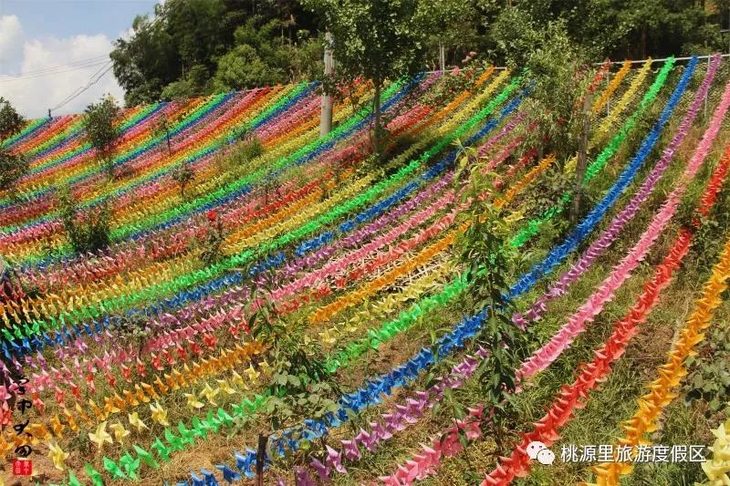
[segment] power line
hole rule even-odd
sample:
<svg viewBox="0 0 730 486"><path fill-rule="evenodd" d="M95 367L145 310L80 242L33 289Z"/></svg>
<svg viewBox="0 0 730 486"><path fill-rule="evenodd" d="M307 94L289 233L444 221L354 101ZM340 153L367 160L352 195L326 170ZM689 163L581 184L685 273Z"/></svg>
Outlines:
<svg viewBox="0 0 730 486"><path fill-rule="evenodd" d="M92 86L96 84L102 78L113 68L112 61L108 61L108 67L104 66L93 75L90 78L86 85L80 88L78 88L57 105L50 109L50 111L56 110L64 106L87 90ZM101 73L97 75L101 71Z"/></svg>
<svg viewBox="0 0 730 486"><path fill-rule="evenodd" d="M9 83L21 81L26 81L32 79L36 79L48 76L73 72L88 69L105 64L109 63L108 58L105 60L101 60L73 67L66 67L64 70L63 67L55 68L55 70L50 70L29 75L24 74L20 76L12 76L8 79L0 80L0 83Z"/></svg>
<svg viewBox="0 0 730 486"><path fill-rule="evenodd" d="M31 75L61 68L72 67L78 65L86 64L94 62L98 62L106 59L109 57L105 54L94 56L94 57L82 59L71 61L65 64L59 64L46 66L38 69L24 72L23 75Z"/></svg>

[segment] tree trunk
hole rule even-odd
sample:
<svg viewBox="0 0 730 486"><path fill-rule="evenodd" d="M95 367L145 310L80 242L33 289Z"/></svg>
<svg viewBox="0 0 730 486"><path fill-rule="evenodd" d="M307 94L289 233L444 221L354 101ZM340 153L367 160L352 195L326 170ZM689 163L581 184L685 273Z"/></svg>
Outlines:
<svg viewBox="0 0 730 486"><path fill-rule="evenodd" d="M265 461L266 452L266 448L268 440L268 436L260 434L258 440L258 447L256 459L256 486L263 486L263 473Z"/></svg>
<svg viewBox="0 0 730 486"><path fill-rule="evenodd" d="M374 122L373 147L376 157L379 159L381 155L381 125L382 121L381 108L381 96L382 82L376 80L373 100L374 114Z"/></svg>
<svg viewBox="0 0 730 486"><path fill-rule="evenodd" d="M587 164L588 136L590 128L590 121L589 112L592 100L592 94L589 93L585 98L582 110L582 125L580 143L577 158L573 205L570 215L570 219L573 224L577 223L582 207L583 185Z"/></svg>
<svg viewBox="0 0 730 486"><path fill-rule="evenodd" d="M333 111L333 102L332 93L324 92L322 96L321 105L320 130L320 136L324 136L331 131ZM333 40L332 34L328 32L325 35L324 66L324 73L326 79L330 78L334 70L334 63L332 46Z"/></svg>

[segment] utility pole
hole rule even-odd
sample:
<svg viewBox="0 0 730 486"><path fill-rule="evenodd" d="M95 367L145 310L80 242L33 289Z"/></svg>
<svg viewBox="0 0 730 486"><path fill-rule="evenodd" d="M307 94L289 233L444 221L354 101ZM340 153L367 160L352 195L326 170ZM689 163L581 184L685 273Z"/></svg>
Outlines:
<svg viewBox="0 0 730 486"><path fill-rule="evenodd" d="M333 46L333 35L328 31L325 35L324 66L325 82L324 91L322 97L320 125L320 136L326 136L331 130L333 113L333 103L332 94L327 91L335 88L329 84L330 78L334 71Z"/></svg>
<svg viewBox="0 0 730 486"><path fill-rule="evenodd" d="M445 47L442 42L440 45L439 43L439 53L440 71L443 72L445 71L446 61L445 51Z"/></svg>
<svg viewBox="0 0 730 486"><path fill-rule="evenodd" d="M578 157L575 176L573 205L570 214L570 220L575 224L578 220L582 206L582 198L584 189L583 182L587 166L588 134L590 127L590 108L592 101L592 94L590 93L585 97L582 109L582 126L577 158Z"/></svg>

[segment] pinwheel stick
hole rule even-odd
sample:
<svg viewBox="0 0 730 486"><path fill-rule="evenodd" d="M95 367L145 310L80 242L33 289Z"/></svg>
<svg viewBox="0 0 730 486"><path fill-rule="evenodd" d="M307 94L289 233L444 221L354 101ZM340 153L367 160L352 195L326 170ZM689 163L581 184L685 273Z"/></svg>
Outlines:
<svg viewBox="0 0 730 486"><path fill-rule="evenodd" d="M269 437L268 435L259 434L258 441L258 447L256 461L256 486L263 486L263 474L265 461L266 449Z"/></svg>

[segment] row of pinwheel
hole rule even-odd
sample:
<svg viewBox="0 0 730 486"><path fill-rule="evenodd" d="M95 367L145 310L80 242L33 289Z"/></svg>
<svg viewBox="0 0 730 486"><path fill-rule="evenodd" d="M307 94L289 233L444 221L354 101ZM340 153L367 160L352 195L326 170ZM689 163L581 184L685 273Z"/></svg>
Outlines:
<svg viewBox="0 0 730 486"><path fill-rule="evenodd" d="M77 161L90 158L92 147L85 141L83 123L80 117L75 123L48 140L41 143L46 149L32 155L30 170L25 179L20 181L20 185L30 200L37 200L48 196L50 189L51 176L58 174L63 175L66 167L79 169ZM148 136L146 132L152 129L155 120L162 114L180 117L186 108L202 105L201 101L185 103L171 103L161 104L142 111L117 124L122 136L135 138Z"/></svg>
<svg viewBox="0 0 730 486"><path fill-rule="evenodd" d="M680 94L682 90L683 92L684 87L682 87L681 83L680 86L680 92L679 90ZM388 433L390 433L389 431ZM676 101L675 102L676 104Z"/></svg>
<svg viewBox="0 0 730 486"><path fill-rule="evenodd" d="M230 258L223 264L219 264L217 268L213 267L197 272L198 278L203 277L204 279L204 274L211 275L214 271L219 272L224 268L223 265L227 267L234 265L239 265L244 262L240 260L245 260L250 258L250 255L245 254L236 258ZM366 196L357 199L352 207L356 207L375 195L385 189L385 185L381 184L371 189ZM398 174L398 177L390 177L390 184L396 183L401 179L406 176L406 174L417 167L412 165ZM186 276L181 277L183 278L177 278L178 284L176 285L181 285L185 287L189 287L189 281L184 281ZM320 226L330 220L334 219L337 214L333 214L324 220L319 220L317 226ZM287 239L291 238L291 236L283 235L283 237L276 240L285 243ZM76 313L77 316L82 317L85 313L93 315L93 310L90 314L87 307L87 312ZM134 302L134 297L131 299L122 299L122 301ZM311 226L307 228L308 232L317 229ZM70 315L73 320L74 311L71 311ZM342 212L342 208L338 208L338 211ZM162 287L164 285L158 285L158 287ZM95 309L99 310L98 305ZM153 296L150 295L148 298Z"/></svg>
<svg viewBox="0 0 730 486"><path fill-rule="evenodd" d="M153 186L152 188L140 187L148 192L153 190L165 190L169 196L170 190L175 187L170 183L169 178L167 181L158 179L149 181ZM114 248L119 250L137 248L140 246L146 245L149 243L149 246L156 246L154 240L153 242L147 242L138 240L134 242L127 242L127 244L117 245L116 244ZM206 166L212 165L212 159L209 155L207 158L197 160L195 164L201 164L195 166L196 174L202 169L206 169ZM68 269L67 263L71 263L64 259L59 263L63 267L58 269L63 275ZM48 271L53 271L53 267L44 266L42 273L39 268L36 272L41 275L47 275ZM127 205L124 200L120 199L115 206L117 205L116 212L119 212L119 209L123 208ZM134 196L138 199L141 199L142 193L139 191L135 191L139 193ZM85 262L90 258L80 258L76 261ZM225 214L225 207L219 208L219 212ZM239 201L231 201L241 205L244 201ZM32 268L28 269L29 272L35 270ZM57 222L53 222L56 226L60 223ZM173 200L177 199L176 195L175 197L172 197ZM110 252L107 252L105 256L109 254ZM141 215L137 214L137 218ZM166 235L158 235L162 237ZM112 255L115 252L111 251ZM181 228L177 228L178 230ZM133 245L129 244L133 243Z"/></svg>
<svg viewBox="0 0 730 486"><path fill-rule="evenodd" d="M131 393L131 392L130 391L130 393Z"/></svg>
<svg viewBox="0 0 730 486"><path fill-rule="evenodd" d="M351 348L348 348L348 352L349 350ZM249 470L249 472L250 472L250 471Z"/></svg>
<svg viewBox="0 0 730 486"><path fill-rule="evenodd" d="M219 326L222 322L222 319L223 315L219 314L216 316L216 320ZM205 323L207 327L210 323L210 321L209 321ZM237 308L238 312L240 313L240 307ZM209 344L208 346L210 346Z"/></svg>
<svg viewBox="0 0 730 486"><path fill-rule="evenodd" d="M201 146L210 145L213 140L220 139L233 123L241 122L240 116L253 117L259 104L249 98L261 99L253 93L245 96L215 119L208 123L194 134L188 132L193 129L182 123L173 128L188 128L187 132L183 132L184 137L179 144L173 133L170 148L175 150L174 156L169 156L163 151L159 151L155 154L148 154L151 149L158 146L162 141L155 131L154 124L144 126L152 129L142 133L148 137L146 141L131 139L128 144L121 143L118 148L116 165L123 165L130 173L143 175L145 182L153 181L166 171L169 171L169 166L182 160L194 162L193 154L199 154ZM105 187L105 193L99 193L98 187L104 174L98 174L99 167L89 166L85 157L77 157L77 164L86 170L96 172L91 178L73 177L70 181L75 181L72 187L75 196L84 201L84 204L94 204L102 197L114 196L118 197L124 194L123 190L127 191L139 186L139 176L128 180L111 192ZM25 217L25 227L34 223L49 222L55 213L49 213L40 218ZM165 163L165 170L161 173L157 168L160 163ZM63 167L64 173L69 174L68 167ZM195 121L189 118L184 121ZM26 209L26 205L18 209ZM155 177L150 177L148 173Z"/></svg>
<svg viewBox="0 0 730 486"><path fill-rule="evenodd" d="M232 197L239 195L229 188L222 188L216 191L203 192L201 196L185 203L183 208L179 205L171 210L156 213L143 220L141 214L136 215L140 218L132 227L127 225L114 228L111 235L114 240L118 240L131 237L138 239L141 233L139 224L144 223L149 228L161 227L165 224L171 224L178 221L170 220L174 218L179 219L185 212L187 217L191 211L201 212L201 206L209 206L217 200L224 202ZM194 153L189 157L181 157L181 154L175 154L171 157L177 165L187 162L194 162L202 158L207 158L221 147L217 142L212 142L201 149L193 147ZM221 181L221 175L217 175L213 180L203 181L205 185L213 185ZM162 172L152 173L151 181L162 176L165 170L172 168L167 166ZM263 115L273 115L275 111L267 110ZM258 118L261 123L266 119L259 114ZM167 160L163 156L161 160ZM170 201L166 205L170 207ZM211 162L206 160L207 165ZM221 197L224 193L226 198Z"/></svg>
<svg viewBox="0 0 730 486"><path fill-rule="evenodd" d="M201 323L204 327L199 325L193 326L186 326L184 336L189 340L190 336L195 333L200 329L205 329L205 333L203 339L209 349L211 345L208 339L214 339L210 336L211 326L218 327L223 325L225 319L228 323L240 321L242 309L242 304L240 304L232 309L233 314L217 313L214 319L207 319ZM158 357L153 357L153 364L156 369L160 370L160 363L162 360ZM122 371L127 370L125 377L126 381L129 381L130 370L123 365ZM143 367L138 369L138 373L146 373L143 365L138 362L138 367L141 366ZM173 340L169 339L170 334L167 334L166 344L173 345ZM176 334L177 336L182 337L182 334ZM245 293L239 293L244 296ZM183 350L181 354L185 355Z"/></svg>
<svg viewBox="0 0 730 486"><path fill-rule="evenodd" d="M436 456L425 454L420 454L414 460L410 460L405 467L399 468L399 472L390 477L388 481L394 481L396 477L401 481L405 481L404 478L408 477L408 484L417 478L421 478L433 470L438 463L440 456ZM657 271L657 278L663 282L668 278L667 268L676 268L679 262L686 252L688 243L684 235L678 239L676 250L671 251L670 256L661 269ZM706 203L711 201L711 195L716 194L718 187L725 175L726 168L719 167L712 179L702 199L703 203L700 209L701 214L707 212L709 207ZM524 449L518 449L516 454L521 455L519 466L515 466L513 463L515 456L506 464L493 473L494 477L487 481L491 481L498 477L503 479L506 467L508 471L510 466L513 466L512 475L507 477L512 478L515 474L522 475L518 471L525 472L521 469L526 463L526 457ZM712 127L704 142L700 144L697 151L694 166L694 171L690 170L690 172L696 172L701 162L706 154L706 150L702 147L711 143L717 133L712 134ZM631 315L634 320L639 318L637 312L642 312L646 313L648 310L646 299L642 298L642 303L638 305ZM530 435L530 439L525 439L524 446L529 442L533 440L545 440L547 444L551 443L554 439L553 435L548 432L536 439ZM725 113L727 107L721 104L716 115L715 120L721 120ZM607 355L617 359L620 353L615 355L604 352L597 352L598 359L605 359ZM582 384L589 383L589 386L595 383L595 381L582 377L575 384ZM655 283L647 286L647 293L652 292L656 292L659 283ZM560 409L560 413L564 413L565 403L563 399L554 406ZM555 418L558 414L551 411L542 422L548 421ZM657 226L650 226L648 233ZM695 115L689 113L687 118L691 118ZM591 367L590 370L595 371L596 367ZM540 430L544 432L545 428L541 426ZM667 150L672 153L674 149L672 148ZM611 282L611 277L604 282ZM703 99L703 96L698 96L699 100ZM641 242L636 246L641 248ZM610 346L606 345L603 349ZM610 230L604 233L608 234ZM625 329L622 335L625 335ZM540 353L538 353L532 356L536 356ZM601 293L600 290L596 294ZM529 359L526 364L530 362Z"/></svg>
<svg viewBox="0 0 730 486"><path fill-rule="evenodd" d="M37 118L39 119L26 120L23 127L16 133L6 138L0 146L6 149L10 149L22 143L27 138L31 137L47 125L50 120L45 118Z"/></svg>
<svg viewBox="0 0 730 486"><path fill-rule="evenodd" d="M158 181L150 181L150 185L140 186L135 192L135 198L137 201L133 204L126 204L131 201L118 200L114 205L114 212L119 215L115 220L115 224L124 225L124 221L131 217L142 218L144 214L154 210L158 208L159 204L165 197L174 201L179 197L175 193L176 189L174 185L168 181L162 184ZM208 172L215 170L209 167L213 165L211 156L210 154L205 157L197 160L194 168L197 177L206 178L212 177ZM64 238L58 233L61 229L61 223L55 219L46 229L57 234L45 234L46 241L50 238L60 242ZM146 211L142 211L136 208L136 207L145 202L150 206ZM24 244L23 248L30 252L36 249ZM32 229L38 230L39 226ZM141 243L137 241L137 246ZM204 185L201 181L201 186Z"/></svg>
<svg viewBox="0 0 730 486"><path fill-rule="evenodd" d="M119 126L122 136L137 141L135 145L124 144L125 150L117 152L116 161L120 161L120 155L133 154L135 150L146 150L152 142L165 140L166 134L157 133L156 126L162 114L168 118L171 138L185 131L191 132L200 126L200 122L210 114L216 112L220 114L219 107L233 106L244 97L251 101L256 99L255 93L227 93L219 95L191 100L187 102L171 103L162 106L157 110L152 110L143 116L131 117L132 125L124 123ZM79 183L85 178L98 176L99 168L82 163L93 157L93 150L83 135L83 124L73 127L73 131L65 137L48 153L34 160L35 169L31 172L29 180L29 196L36 197L47 195L50 189L47 178L54 173L60 173L69 184Z"/></svg>
<svg viewBox="0 0 730 486"><path fill-rule="evenodd" d="M626 142L628 138L636 129L637 122L652 104L666 83L668 77L674 66L674 59L670 58L666 61L649 88L643 95L638 104L634 98L650 71L648 62L634 78L631 84L609 116L600 125L608 130L614 128L615 120L609 119L625 111L632 101L637 107L618 129L616 129L614 135L596 157L592 164L595 170L586 172L585 182L592 180L596 173L604 167L607 161L611 159ZM520 246L526 242L538 232L539 228L561 213L567 206L571 196L562 198L541 216L530 221L525 227L512 241L513 245ZM565 170L570 171L575 168L568 162ZM595 137L597 144L600 137Z"/></svg>
<svg viewBox="0 0 730 486"><path fill-rule="evenodd" d="M623 318L614 325L614 331L605 343L595 351L595 358L589 363L583 364L573 384L563 387L559 395L544 417L536 423L534 431L524 434L513 454L488 476L483 484L506 484L516 477L523 477L529 472L529 462L525 450L528 443L538 440L549 446L559 438L558 432L574 414L576 410L583 407L590 391L610 373L612 364L621 357L631 339L639 332L638 328L657 304L661 293L670 283L688 251L696 228L683 228L652 277L645 285L635 304ZM692 340L682 355L683 337L675 344L669 354L670 362L660 369L661 378L649 386L653 391L640 399L640 410L624 427L631 435L619 441L621 445L635 447L640 439L645 444L645 433L656 429L653 423L674 395L669 391L678 385L684 373L681 366L689 351L696 343ZM712 313L721 302L717 297L727 286L725 282L730 276L730 242L722 254L710 277L682 336L686 335L690 327L706 328ZM726 150L723 160L714 172L701 198L698 213L707 214L714 203L715 196L726 178L730 161L730 151ZM618 475L631 472L631 466L616 463L599 466L595 469L597 484L617 484Z"/></svg>

